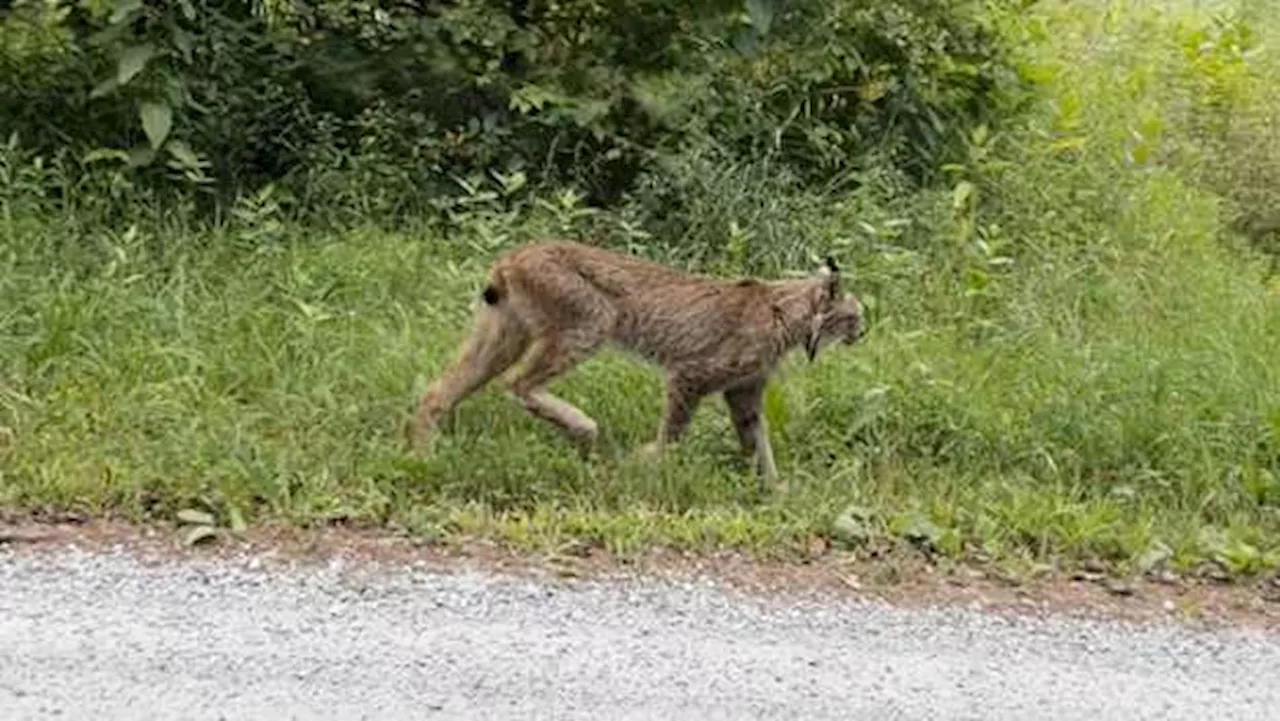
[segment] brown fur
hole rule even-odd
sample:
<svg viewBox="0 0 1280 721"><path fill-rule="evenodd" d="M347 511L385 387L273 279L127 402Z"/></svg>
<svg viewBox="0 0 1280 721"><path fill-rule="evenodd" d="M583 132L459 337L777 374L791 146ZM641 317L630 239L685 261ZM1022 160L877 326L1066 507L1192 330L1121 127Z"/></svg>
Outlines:
<svg viewBox="0 0 1280 721"><path fill-rule="evenodd" d="M831 341L855 342L863 332L862 307L855 296L841 292L839 273L832 261L811 277L781 281L727 281L698 276L631 256L573 242L544 242L519 248L494 261L471 332L450 368L427 388L419 403L416 440L427 443L445 415L467 396L521 361L508 380L509 391L529 412L562 428L587 448L597 438L597 423L579 409L546 391L546 385L610 343L662 366L666 372L666 407L656 441L644 447L650 456L661 455L665 445L680 439L702 397L722 393L744 452L752 456L761 481L775 481L777 473L760 409L765 385L784 354L803 345L811 362L820 348Z"/></svg>

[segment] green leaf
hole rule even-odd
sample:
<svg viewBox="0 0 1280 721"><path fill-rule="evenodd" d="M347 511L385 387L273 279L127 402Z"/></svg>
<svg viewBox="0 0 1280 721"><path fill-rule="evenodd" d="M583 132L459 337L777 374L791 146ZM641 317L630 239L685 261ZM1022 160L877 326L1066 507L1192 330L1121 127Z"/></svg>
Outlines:
<svg viewBox="0 0 1280 721"><path fill-rule="evenodd" d="M767 35L773 22L775 12L773 0L746 0L746 8L752 25L761 37Z"/></svg>
<svg viewBox="0 0 1280 721"><path fill-rule="evenodd" d="M177 517L180 522L191 524L210 526L214 525L216 521L213 515L207 512L194 509L183 509L177 513Z"/></svg>
<svg viewBox="0 0 1280 721"><path fill-rule="evenodd" d="M192 51L194 47L194 39L191 34L181 29L175 27L172 32L173 42L187 61L190 61Z"/></svg>
<svg viewBox="0 0 1280 721"><path fill-rule="evenodd" d="M143 7L143 0L116 0L115 7L108 21L113 24L118 23Z"/></svg>
<svg viewBox="0 0 1280 721"><path fill-rule="evenodd" d="M238 506L230 506L228 509L228 518L229 526L233 532L239 534L244 532L247 528L247 523L242 512Z"/></svg>
<svg viewBox="0 0 1280 721"><path fill-rule="evenodd" d="M81 163L86 165L103 160L118 160L128 162L129 158L129 154L122 150L111 148L98 148L89 152L81 159Z"/></svg>
<svg viewBox="0 0 1280 721"><path fill-rule="evenodd" d="M150 165L154 160L155 156L155 152L152 148L145 146L139 146L130 150L128 154L128 163L130 167L140 167Z"/></svg>
<svg viewBox="0 0 1280 721"><path fill-rule="evenodd" d="M119 85L124 85L131 81L137 74L143 70L147 63L155 55L155 47L148 43L132 46L123 51L119 59L117 71L117 80Z"/></svg>
<svg viewBox="0 0 1280 721"><path fill-rule="evenodd" d="M1052 152L1059 153L1070 151L1082 151L1086 145L1086 138L1079 136L1068 136L1056 140L1052 142L1050 148Z"/></svg>
<svg viewBox="0 0 1280 721"><path fill-rule="evenodd" d="M217 530L210 526L201 525L192 527L186 534L184 538L185 545L194 546L206 542L214 540L217 535Z"/></svg>
<svg viewBox="0 0 1280 721"><path fill-rule="evenodd" d="M974 192L974 187L972 183L961 180L955 187L953 191L953 208L958 211L966 208L968 203Z"/></svg>
<svg viewBox="0 0 1280 721"><path fill-rule="evenodd" d="M171 107L177 109L184 107L185 104L184 99L185 95L183 83L179 77L173 73L165 72L163 77L164 83L163 95Z"/></svg>
<svg viewBox="0 0 1280 721"><path fill-rule="evenodd" d="M1152 570L1169 559L1173 556L1173 551L1166 544L1159 540L1155 540L1148 549L1139 556L1136 561L1136 570L1140 573L1146 573Z"/></svg>
<svg viewBox="0 0 1280 721"><path fill-rule="evenodd" d="M963 274L966 287L967 294L971 294L980 293L988 287L990 279L989 273L979 268L970 267L965 269Z"/></svg>
<svg viewBox="0 0 1280 721"><path fill-rule="evenodd" d="M942 529L925 515L914 512L901 519L897 530L900 535L907 540L920 545L934 545L942 535Z"/></svg>
<svg viewBox="0 0 1280 721"><path fill-rule="evenodd" d="M97 84L91 91L89 97L93 99L106 95L118 88L119 82L116 76L112 76Z"/></svg>
<svg viewBox="0 0 1280 721"><path fill-rule="evenodd" d="M163 102L142 102L139 112L143 128L153 149L158 149L164 142L172 128L172 111L170 106Z"/></svg>
<svg viewBox="0 0 1280 721"><path fill-rule="evenodd" d="M165 147L172 157L184 168L196 168L200 167L200 162L197 156L186 143L180 140L170 140Z"/></svg>
<svg viewBox="0 0 1280 721"><path fill-rule="evenodd" d="M1241 540L1237 540L1223 549L1216 555L1216 559L1228 571L1234 574L1243 575L1252 574L1262 570L1264 556L1256 546Z"/></svg>
<svg viewBox="0 0 1280 721"><path fill-rule="evenodd" d="M872 523L874 515L868 510L855 504L847 507L835 520L832 525L832 536L837 540L847 545L854 546L863 544L871 540L875 533Z"/></svg>

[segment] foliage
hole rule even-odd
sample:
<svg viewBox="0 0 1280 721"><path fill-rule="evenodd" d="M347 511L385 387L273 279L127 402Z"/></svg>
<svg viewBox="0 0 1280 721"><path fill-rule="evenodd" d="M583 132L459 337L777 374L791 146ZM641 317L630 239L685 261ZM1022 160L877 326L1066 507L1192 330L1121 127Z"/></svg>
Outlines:
<svg viewBox="0 0 1280 721"><path fill-rule="evenodd" d="M223 102L217 121L176 102L164 144L180 138L209 165L191 176L159 163L109 172L80 165L87 149L150 147L141 116L149 70L98 99L83 128L36 123L82 100L50 97L20 125L19 139L0 147L0 506L206 520L238 526L263 518L386 525L429 537L472 532L539 547L574 538L630 552L655 542L685 548L807 549L815 536L868 555L893 544L945 559L992 560L1011 566L1105 560L1119 573L1214 568L1233 575L1269 572L1280 560L1280 293L1261 220L1275 192L1278 24L1242 0L1197 5L1045 0L1022 12L960 3L788 3L782 11L642 2L646 33L626 33L628 8L572 1L518 23L506 6L462 2L436 8L459 36L416 54L390 51L441 37L440 15L351 3L261 6L241 26L271 40L271 63L246 50L241 79L289 89L256 127L257 99L223 90L197 62L184 84L202 104ZM764 498L752 491L722 407L710 402L672 458L651 468L629 454L652 433L660 404L656 371L607 353L555 388L598 418L605 433L601 457L580 463L554 431L492 392L466 402L436 456L416 461L401 448L398 424L459 339L486 262L501 249L544 233L579 235L709 272L781 274L835 254L869 309L872 330L860 347L785 366L766 407L788 491ZM6 103L54 83L87 87L116 71L125 43L87 51L75 12L3 41L15 82ZM900 34L884 97L854 112L821 89L869 80L848 53ZM227 159L243 128L261 134L262 163ZM447 220L387 230L385 220L427 209ZM997 56L962 60L986 31L1000 38ZM298 221L340 206L345 230ZM91 74L44 78L38 68L55 61ZM218 224L200 223L193 196L223 216ZM425 72L449 93L413 95ZM159 49L147 70L178 62ZM1033 94L985 93L982 82ZM927 106L946 132L931 137Z"/></svg>
<svg viewBox="0 0 1280 721"><path fill-rule="evenodd" d="M173 192L184 185L207 190L203 204L212 208L274 182L307 212L340 207L360 214L417 215L459 191L456 181L522 173L542 185L574 184L596 205L617 205L645 175L666 178L664 169L692 146L715 146L728 164L767 158L807 183L835 181L873 161L888 161L922 181L953 153L967 127L1002 120L1017 98L1012 65L993 20L1013 11L993 2L758 0L731 2L567 0L550 4L488 0L413 3L365 1L101 1L84 3L20 2L0 25L0 67L13 81L0 90L0 112L24 146L45 157L72 152L69 173L119 173L120 182Z"/></svg>

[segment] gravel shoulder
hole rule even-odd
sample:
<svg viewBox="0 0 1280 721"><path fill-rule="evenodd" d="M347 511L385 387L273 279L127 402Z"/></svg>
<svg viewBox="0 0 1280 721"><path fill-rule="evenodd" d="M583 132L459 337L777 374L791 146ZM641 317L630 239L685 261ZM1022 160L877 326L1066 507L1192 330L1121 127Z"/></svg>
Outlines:
<svg viewBox="0 0 1280 721"><path fill-rule="evenodd" d="M1280 662L1280 634L1256 625L1205 630L1177 623L1076 618L1048 612L997 613L950 604L904 606L814 587L787 593L759 593L693 575L614 574L610 577L568 579L485 564L337 556L303 559L260 548L181 557L144 544L0 544L0 717L7 719L470 719L651 719L780 718L989 719L1265 719L1280 706L1280 687L1270 683Z"/></svg>

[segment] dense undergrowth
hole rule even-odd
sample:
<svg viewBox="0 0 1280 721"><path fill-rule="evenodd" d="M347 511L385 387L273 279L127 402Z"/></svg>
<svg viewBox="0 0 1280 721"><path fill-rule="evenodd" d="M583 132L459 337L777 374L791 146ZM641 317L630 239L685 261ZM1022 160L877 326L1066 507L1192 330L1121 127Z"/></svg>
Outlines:
<svg viewBox="0 0 1280 721"><path fill-rule="evenodd" d="M0 158L0 505L164 519L187 507L203 507L227 524L236 518L389 524L432 537L474 532L537 547L583 538L628 553L654 544L801 553L816 535L862 550L903 543L943 557L1029 565L1099 559L1129 570L1213 564L1232 573L1259 573L1280 563L1280 288L1273 269L1280 165L1277 22L1250 3L1041 2L1005 29L1036 102L1003 128L976 123L937 169L944 181L922 184L900 165L867 159L852 188L822 189L768 155L728 155L714 142L667 155L613 207L590 207L574 192L526 191L516 174L450 198L446 223L310 222L266 187L243 196L217 225L155 200L106 215L91 202L50 207L48 187L101 189L51 178L63 171L14 142ZM493 392L469 399L436 455L422 460L406 454L398 432L413 399L460 339L484 266L500 249L548 233L583 236L706 271L781 273L835 253L870 310L872 331L860 347L787 363L766 405L786 491L760 498L740 460L723 408L712 402L699 414L687 441L657 468L629 455L657 429L660 377L654 369L608 352L557 383L557 391L601 421L601 455L583 463L556 432Z"/></svg>

